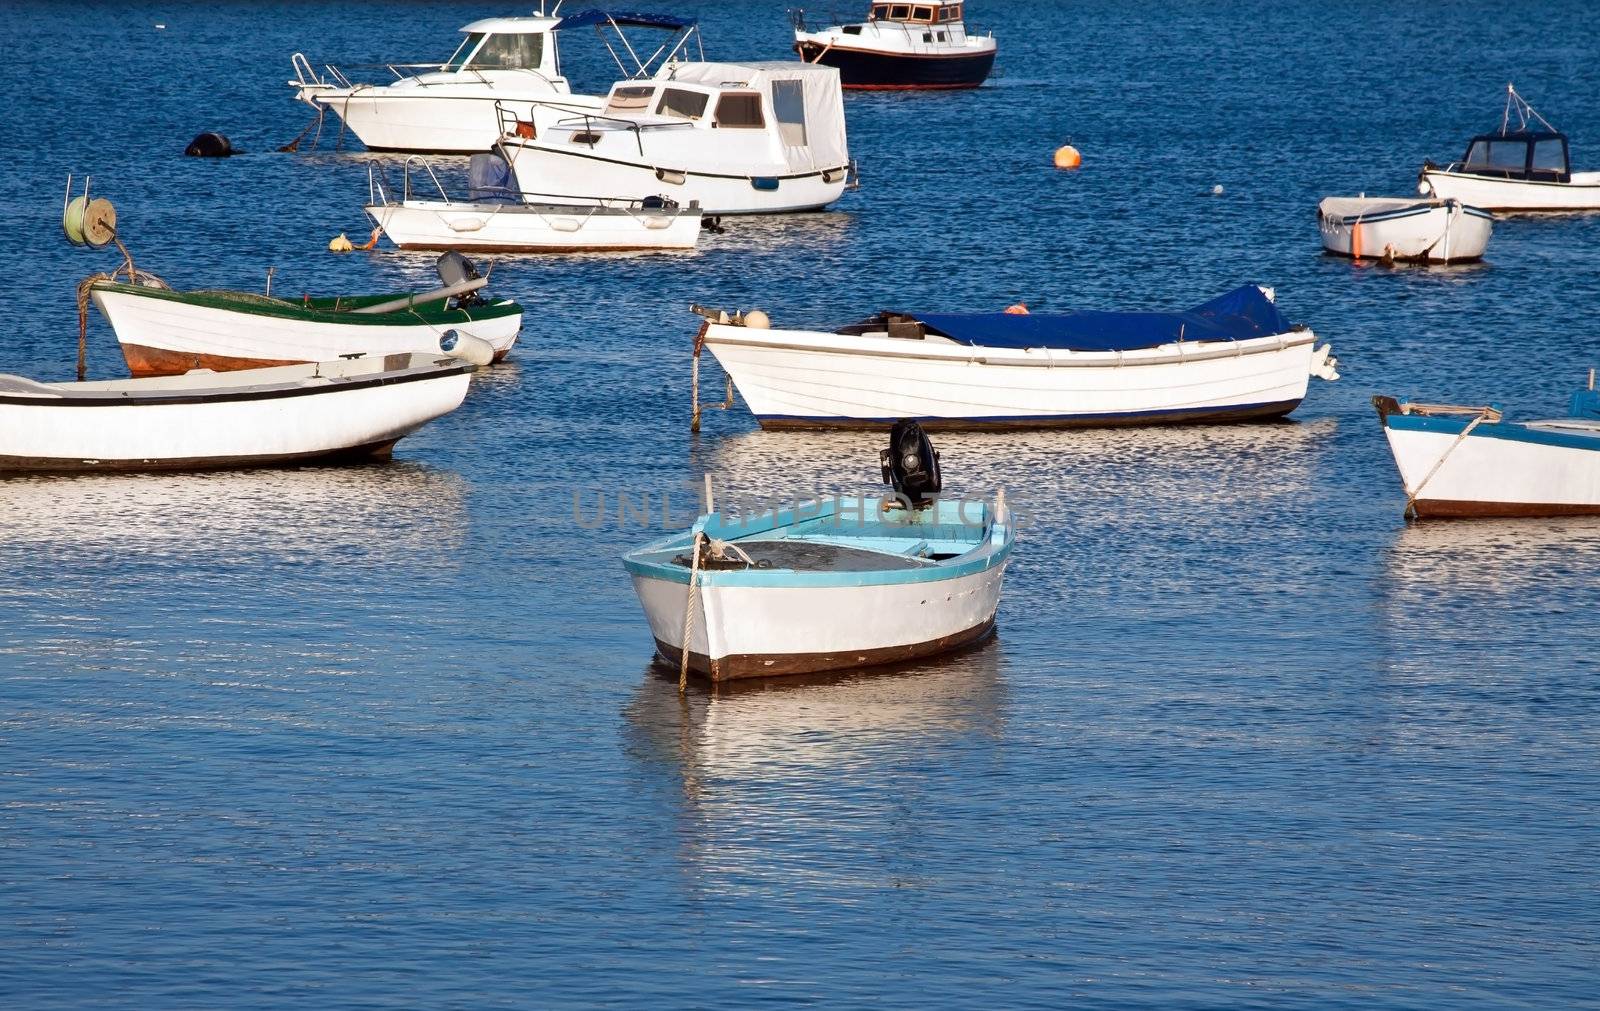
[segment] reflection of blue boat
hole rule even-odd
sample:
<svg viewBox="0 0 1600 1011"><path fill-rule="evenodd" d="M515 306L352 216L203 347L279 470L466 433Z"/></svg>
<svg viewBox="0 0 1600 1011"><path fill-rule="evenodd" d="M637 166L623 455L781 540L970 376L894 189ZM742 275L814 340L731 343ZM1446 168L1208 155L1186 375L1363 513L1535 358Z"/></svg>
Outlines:
<svg viewBox="0 0 1600 1011"><path fill-rule="evenodd" d="M1600 394L1591 387L1573 395L1568 418L1519 422L1505 421L1497 408L1401 403L1390 397L1373 398L1408 496L1407 512L1417 517L1600 515Z"/></svg>
<svg viewBox="0 0 1600 1011"><path fill-rule="evenodd" d="M919 509L904 509L895 498L847 497L800 504L747 518L710 513L689 529L631 551L623 558L652 629L660 658L678 666L693 573L695 597L690 618L690 667L715 681L802 673L905 661L944 652L984 638L992 630L1005 567L1016 534L1004 508L970 500L937 501ZM694 544L702 544L702 567L694 566Z"/></svg>

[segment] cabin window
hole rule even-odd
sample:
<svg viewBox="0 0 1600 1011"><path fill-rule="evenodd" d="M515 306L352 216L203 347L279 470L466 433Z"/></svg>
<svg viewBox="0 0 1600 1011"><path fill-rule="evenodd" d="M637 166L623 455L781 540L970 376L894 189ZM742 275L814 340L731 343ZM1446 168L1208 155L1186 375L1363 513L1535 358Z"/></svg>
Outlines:
<svg viewBox="0 0 1600 1011"><path fill-rule="evenodd" d="M944 7L941 13L941 20L948 22L961 21L961 4Z"/></svg>
<svg viewBox="0 0 1600 1011"><path fill-rule="evenodd" d="M772 83L772 94L773 108L781 141L785 146L804 147L808 144L805 116L804 83L800 80L777 80Z"/></svg>
<svg viewBox="0 0 1600 1011"><path fill-rule="evenodd" d="M467 59L485 37L483 33L474 33L468 35L444 66L445 70L459 71L464 68Z"/></svg>
<svg viewBox="0 0 1600 1011"><path fill-rule="evenodd" d="M930 7L923 7L919 6L912 9L912 18L917 21L925 23L931 23L934 19L934 10Z"/></svg>
<svg viewBox="0 0 1600 1011"><path fill-rule="evenodd" d="M635 114L647 112L656 89L646 86L617 87L612 93L604 111L609 114Z"/></svg>
<svg viewBox="0 0 1600 1011"><path fill-rule="evenodd" d="M1533 163L1532 168L1537 171L1563 173L1567 171L1567 162L1562 142L1558 139L1538 140L1534 145Z"/></svg>
<svg viewBox="0 0 1600 1011"><path fill-rule="evenodd" d="M542 62L544 35L535 33L491 35L470 62L472 67L482 69L538 69Z"/></svg>
<svg viewBox="0 0 1600 1011"><path fill-rule="evenodd" d="M1468 154L1467 163L1471 167L1492 169L1498 171L1510 171L1521 172L1525 170L1527 154L1527 143L1522 140L1509 140L1505 141L1477 141L1472 144Z"/></svg>
<svg viewBox="0 0 1600 1011"><path fill-rule="evenodd" d="M889 18L890 5L884 4L882 5L877 5L872 8L869 20L884 19Z"/></svg>
<svg viewBox="0 0 1600 1011"><path fill-rule="evenodd" d="M704 114L710 96L704 93L674 88L663 89L661 98L655 111L658 115L674 117L694 121Z"/></svg>
<svg viewBox="0 0 1600 1011"><path fill-rule="evenodd" d="M759 93L729 93L721 96L717 105L715 116L715 124L721 128L763 128L764 124Z"/></svg>
<svg viewBox="0 0 1600 1011"><path fill-rule="evenodd" d="M910 14L910 5L893 5L890 7L889 20L896 21L905 21L909 20Z"/></svg>

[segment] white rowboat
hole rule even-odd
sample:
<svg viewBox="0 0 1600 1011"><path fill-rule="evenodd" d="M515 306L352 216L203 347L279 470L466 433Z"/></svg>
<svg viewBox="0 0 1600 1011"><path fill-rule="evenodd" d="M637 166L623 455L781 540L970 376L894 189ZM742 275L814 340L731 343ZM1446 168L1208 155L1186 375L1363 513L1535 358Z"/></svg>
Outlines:
<svg viewBox="0 0 1600 1011"><path fill-rule="evenodd" d="M1328 197L1318 205L1318 219L1324 247L1330 252L1355 258L1442 263L1473 261L1482 257L1492 231L1494 218L1489 212L1453 200L1419 200L1412 198Z"/></svg>
<svg viewBox="0 0 1600 1011"><path fill-rule="evenodd" d="M405 354L222 373L201 370L177 376L78 383L39 383L18 376L0 375L0 472L196 469L388 458L396 441L460 406L475 366L439 355Z"/></svg>

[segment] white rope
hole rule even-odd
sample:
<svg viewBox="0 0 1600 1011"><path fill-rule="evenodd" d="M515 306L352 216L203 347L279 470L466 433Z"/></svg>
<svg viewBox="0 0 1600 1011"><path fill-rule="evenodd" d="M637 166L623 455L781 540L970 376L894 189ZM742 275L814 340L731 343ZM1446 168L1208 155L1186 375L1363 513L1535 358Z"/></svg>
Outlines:
<svg viewBox="0 0 1600 1011"><path fill-rule="evenodd" d="M690 651L698 593L700 551L703 535L703 531L696 531L692 546L692 559L680 654L680 670L679 689L680 695L686 693Z"/></svg>
<svg viewBox="0 0 1600 1011"><path fill-rule="evenodd" d="M1415 504L1424 488L1454 451L1480 423L1488 419L1492 413L1497 415L1496 421L1499 413L1486 410L1479 413L1463 429L1441 457L1435 463L1415 489L1409 492L1404 514L1409 517L1415 517Z"/></svg>

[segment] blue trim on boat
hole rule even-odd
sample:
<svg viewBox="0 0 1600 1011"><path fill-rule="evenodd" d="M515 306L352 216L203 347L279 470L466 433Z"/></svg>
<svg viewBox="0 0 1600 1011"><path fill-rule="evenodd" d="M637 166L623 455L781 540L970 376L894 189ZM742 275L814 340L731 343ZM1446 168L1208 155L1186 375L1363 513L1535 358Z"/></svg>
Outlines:
<svg viewBox="0 0 1600 1011"><path fill-rule="evenodd" d="M1487 438L1600 452L1600 428L1589 435L1578 431L1531 427L1529 422L1481 422L1467 438ZM1420 415L1391 414L1384 420L1387 427L1397 430L1423 432L1445 435L1458 435L1473 419L1469 416L1444 417ZM1552 419L1550 423L1560 423L1563 419Z"/></svg>
<svg viewBox="0 0 1600 1011"><path fill-rule="evenodd" d="M718 512L700 517L692 527L625 553L623 563L630 575L686 584L691 580L689 567L671 562L671 557L691 549L695 531L702 530L710 537L738 544L783 531L796 540L854 546L876 551L891 531L899 534L893 539L910 549L921 541L957 542L970 546L958 556L919 567L861 571L801 571L786 569L702 569L699 576L701 586L796 588L847 587L947 581L996 567L1007 561L1016 537L1012 522L995 522L988 504L977 500L939 500L928 514L906 514L907 522L877 520L884 497L842 496L746 517L728 518ZM665 560L651 560L648 556L667 556Z"/></svg>

